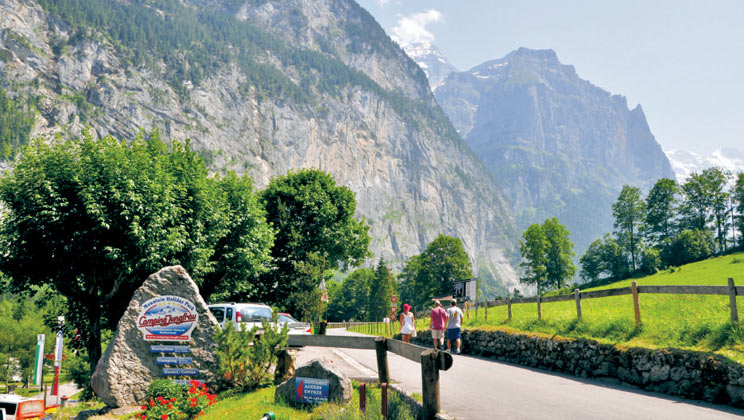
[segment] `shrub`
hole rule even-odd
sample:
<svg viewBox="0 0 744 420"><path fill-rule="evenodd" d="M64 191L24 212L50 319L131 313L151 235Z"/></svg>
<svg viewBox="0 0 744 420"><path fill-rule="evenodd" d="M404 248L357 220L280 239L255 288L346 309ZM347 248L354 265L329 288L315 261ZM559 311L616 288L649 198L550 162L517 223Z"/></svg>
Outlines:
<svg viewBox="0 0 744 420"><path fill-rule="evenodd" d="M641 265L640 269L642 273L650 275L655 274L662 267L662 263L659 250L655 248L646 248L643 252L641 258Z"/></svg>
<svg viewBox="0 0 744 420"><path fill-rule="evenodd" d="M261 328L254 327L249 330L236 330L230 322L215 334L215 341L217 345L217 355L220 373L222 377L223 385L236 391L250 390L270 383L270 368L276 363L278 351L287 346L288 330L286 325L280 330L273 328L271 324L263 321ZM276 313L275 315L274 324L276 323Z"/></svg>
<svg viewBox="0 0 744 420"><path fill-rule="evenodd" d="M217 396L209 393L206 385L191 380L189 389L188 387L165 380L157 380L152 382L148 390L148 398L145 404L141 407L142 411L136 414L133 418L141 420L191 420L203 415L205 410L215 402Z"/></svg>

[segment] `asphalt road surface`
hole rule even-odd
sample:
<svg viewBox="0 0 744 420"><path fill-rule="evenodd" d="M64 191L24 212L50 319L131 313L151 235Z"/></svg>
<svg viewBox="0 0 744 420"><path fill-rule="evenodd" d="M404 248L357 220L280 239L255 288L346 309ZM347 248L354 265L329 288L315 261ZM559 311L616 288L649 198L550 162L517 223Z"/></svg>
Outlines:
<svg viewBox="0 0 744 420"><path fill-rule="evenodd" d="M449 371L440 372L440 397L442 411L459 420L502 419L633 419L673 419L677 420L726 419L744 418L744 410L681 399L643 391L639 389L595 380L583 379L494 361L473 356L455 355L453 366ZM314 357L327 357L352 378L376 380L376 358L374 350L339 349L316 347L305 347L297 356L297 367ZM388 363L392 379L408 393L421 393L421 368L419 364L388 352ZM357 335L344 330L333 329L328 334Z"/></svg>

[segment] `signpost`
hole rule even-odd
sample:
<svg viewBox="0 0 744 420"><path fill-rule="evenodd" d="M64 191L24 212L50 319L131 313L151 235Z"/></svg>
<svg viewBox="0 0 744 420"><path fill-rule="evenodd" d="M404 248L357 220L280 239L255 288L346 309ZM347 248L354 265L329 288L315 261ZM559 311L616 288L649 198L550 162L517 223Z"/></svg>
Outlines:
<svg viewBox="0 0 744 420"><path fill-rule="evenodd" d="M44 334L37 334L37 345L35 354L35 358L34 385L41 386L43 379L42 372L44 356L45 336Z"/></svg>
<svg viewBox="0 0 744 420"><path fill-rule="evenodd" d="M295 402L301 403L314 404L328 401L329 389L329 380L325 379L310 378L300 377L296 377L295 382Z"/></svg>
<svg viewBox="0 0 744 420"><path fill-rule="evenodd" d="M55 369L53 387L50 395L57 396L57 403L59 406L59 376L61 367L63 352L63 337L64 323L65 319L64 316L58 316L58 328L56 340L54 358L55 358L54 363Z"/></svg>

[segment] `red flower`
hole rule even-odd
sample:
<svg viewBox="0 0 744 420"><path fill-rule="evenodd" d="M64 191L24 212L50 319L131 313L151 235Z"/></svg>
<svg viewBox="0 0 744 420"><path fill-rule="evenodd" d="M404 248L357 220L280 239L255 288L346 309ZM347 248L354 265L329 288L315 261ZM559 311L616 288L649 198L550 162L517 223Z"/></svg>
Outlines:
<svg viewBox="0 0 744 420"><path fill-rule="evenodd" d="M189 407L195 407L196 405L196 403L192 402L189 404Z"/></svg>
<svg viewBox="0 0 744 420"><path fill-rule="evenodd" d="M150 400L150 407L154 407L155 404L153 400Z"/></svg>
<svg viewBox="0 0 744 420"><path fill-rule="evenodd" d="M161 420L168 420L168 415L166 414L162 414L161 416Z"/></svg>
<svg viewBox="0 0 744 420"><path fill-rule="evenodd" d="M169 409L173 409L173 405L169 403L168 406Z"/></svg>
<svg viewBox="0 0 744 420"><path fill-rule="evenodd" d="M144 411L147 410L147 406L145 405L144 405L140 408Z"/></svg>

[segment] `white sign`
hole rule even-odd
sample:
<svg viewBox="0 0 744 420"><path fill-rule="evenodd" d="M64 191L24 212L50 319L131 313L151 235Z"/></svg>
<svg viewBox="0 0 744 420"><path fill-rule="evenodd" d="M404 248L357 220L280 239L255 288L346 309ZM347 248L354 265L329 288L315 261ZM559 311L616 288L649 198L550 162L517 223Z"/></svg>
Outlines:
<svg viewBox="0 0 744 420"><path fill-rule="evenodd" d="M138 319L138 328L143 334L145 341L189 341L198 321L198 315L194 304L188 300L177 296L166 295L153 298L143 303Z"/></svg>

